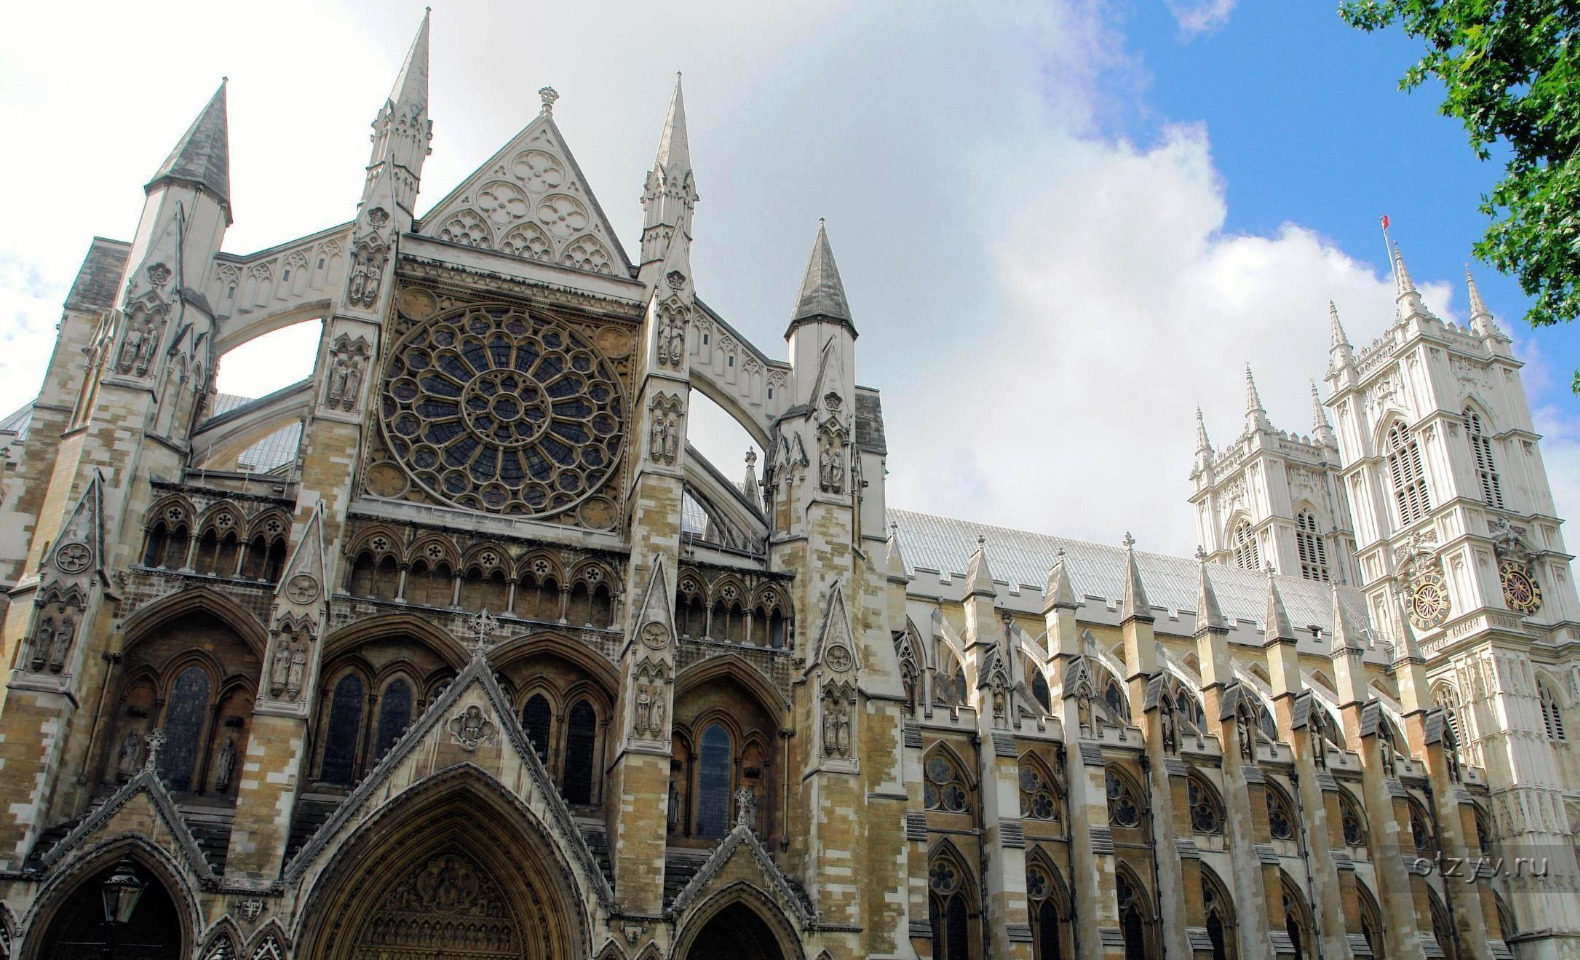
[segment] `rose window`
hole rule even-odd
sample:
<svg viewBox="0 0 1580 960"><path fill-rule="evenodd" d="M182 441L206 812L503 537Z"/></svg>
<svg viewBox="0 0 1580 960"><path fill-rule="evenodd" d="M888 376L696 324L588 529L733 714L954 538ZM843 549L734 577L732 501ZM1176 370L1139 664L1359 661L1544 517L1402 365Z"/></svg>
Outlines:
<svg viewBox="0 0 1580 960"><path fill-rule="evenodd" d="M555 323L515 307L473 306L435 317L410 331L393 350L381 402L381 427L397 460L416 483L438 499L461 507L515 515L547 515L578 503L607 480L619 462L624 405L620 388L606 360L582 337Z"/></svg>

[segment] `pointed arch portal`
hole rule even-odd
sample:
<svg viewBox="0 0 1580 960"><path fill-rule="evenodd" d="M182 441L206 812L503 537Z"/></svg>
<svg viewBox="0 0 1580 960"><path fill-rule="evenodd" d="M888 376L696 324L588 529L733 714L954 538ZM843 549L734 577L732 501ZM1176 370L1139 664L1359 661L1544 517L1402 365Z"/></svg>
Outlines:
<svg viewBox="0 0 1580 960"><path fill-rule="evenodd" d="M376 831L352 841L314 887L299 955L303 960L349 960L366 957L418 960L562 960L587 956L584 907L566 870L539 831L523 821L523 813L479 785L466 780L410 805L395 822L382 821Z"/></svg>
<svg viewBox="0 0 1580 960"><path fill-rule="evenodd" d="M685 960L786 960L773 931L757 912L740 901L725 907L716 914L699 930L685 955Z"/></svg>

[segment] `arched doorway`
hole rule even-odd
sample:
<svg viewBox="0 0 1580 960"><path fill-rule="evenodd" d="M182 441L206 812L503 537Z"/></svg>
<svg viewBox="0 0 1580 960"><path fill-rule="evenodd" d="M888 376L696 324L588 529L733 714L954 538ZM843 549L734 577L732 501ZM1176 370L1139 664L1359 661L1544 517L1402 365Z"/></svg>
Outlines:
<svg viewBox="0 0 1580 960"><path fill-rule="evenodd" d="M33 960L182 960L188 953L177 905L162 881L153 873L130 859L112 862L82 878L64 898L48 922ZM116 873L118 867L129 871L141 887L134 906L125 922L112 924L106 921L104 886Z"/></svg>
<svg viewBox="0 0 1580 960"><path fill-rule="evenodd" d="M685 955L685 960L786 960L773 931L758 913L743 903L737 902L724 907L708 920L696 935Z"/></svg>
<svg viewBox="0 0 1580 960"><path fill-rule="evenodd" d="M337 852L322 878L314 884L298 957L302 960L345 960L373 956L422 957L431 960L565 960L587 956L585 911L570 868L530 815L484 784L479 774L465 773L429 788L398 811L376 818Z"/></svg>

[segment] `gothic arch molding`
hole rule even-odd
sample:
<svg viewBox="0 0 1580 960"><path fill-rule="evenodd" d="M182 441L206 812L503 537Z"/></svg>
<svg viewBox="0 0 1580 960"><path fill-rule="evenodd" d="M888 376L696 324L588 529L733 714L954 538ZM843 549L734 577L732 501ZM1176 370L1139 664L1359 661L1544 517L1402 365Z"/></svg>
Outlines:
<svg viewBox="0 0 1580 960"><path fill-rule="evenodd" d="M678 935L672 957L688 960L700 934L707 928L710 922L732 907L742 907L756 916L770 932L781 960L805 960L805 954L801 947L799 932L796 925L770 894L746 880L736 880L692 907L677 923Z"/></svg>
<svg viewBox="0 0 1580 960"><path fill-rule="evenodd" d="M458 671L470 660L470 654L456 639L427 620L411 614L400 613L374 617L349 625L331 634L324 640L321 658L326 663L352 650L366 640L387 639L392 635L405 634L427 645L454 670Z"/></svg>
<svg viewBox="0 0 1580 960"><path fill-rule="evenodd" d="M589 648L587 644L571 640L555 632L528 632L500 643L489 652L489 663L500 672L520 660L541 655L558 657L583 670L600 684L604 698L612 700L620 685L620 677L615 665Z"/></svg>
<svg viewBox="0 0 1580 960"><path fill-rule="evenodd" d="M592 931L582 878L537 818L508 791L475 765L464 764L441 773L400 796L357 828L316 876L308 878L295 937L297 960L345 960L358 955L359 944L376 943L381 932L405 923L404 929L443 927L420 917L403 918L402 910L447 909L464 917L459 923L490 927L531 960L568 960L589 955ZM401 878L393 884L368 882L374 876Z"/></svg>
<svg viewBox="0 0 1580 960"><path fill-rule="evenodd" d="M710 680L728 678L737 682L759 701L760 706L771 716L777 718L783 727L787 723L789 704L758 670L737 654L726 653L694 664L676 675L674 696L677 700L690 690Z"/></svg>
<svg viewBox="0 0 1580 960"><path fill-rule="evenodd" d="M260 659L264 656L268 638L267 632L255 616L235 601L206 586L200 586L182 590L152 602L133 613L123 624L124 650L129 650L173 620L190 613L202 613L210 615L240 636Z"/></svg>
<svg viewBox="0 0 1580 960"><path fill-rule="evenodd" d="M18 926L20 949L17 960L39 960L46 955L46 932L63 907L69 903L82 885L125 858L130 859L159 882L174 905L181 929L181 956L187 955L191 950L202 922L196 891L188 881L186 869L165 849L138 835L125 834L89 847L70 859L64 868L55 872L40 888L38 895Z"/></svg>

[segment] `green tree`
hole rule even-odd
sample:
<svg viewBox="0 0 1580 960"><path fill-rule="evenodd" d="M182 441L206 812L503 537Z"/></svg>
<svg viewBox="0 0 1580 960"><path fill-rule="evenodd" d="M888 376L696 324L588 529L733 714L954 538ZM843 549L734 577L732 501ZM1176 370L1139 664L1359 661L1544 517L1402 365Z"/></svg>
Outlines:
<svg viewBox="0 0 1580 960"><path fill-rule="evenodd" d="M1516 278L1533 303L1525 318L1534 326L1573 321L1580 311L1580 107L1580 4L1569 0L1342 0L1339 13L1349 24L1369 32L1399 24L1407 36L1425 42L1425 54L1403 74L1399 87L1407 92L1436 77L1446 90L1439 112L1460 119L1469 134L1470 147L1485 161L1494 145L1505 144L1510 155L1503 176L1482 199L1481 209L1491 221L1474 254Z"/></svg>

